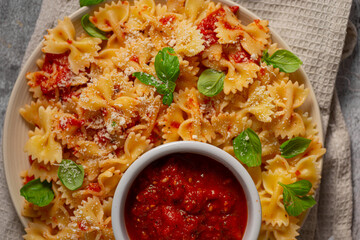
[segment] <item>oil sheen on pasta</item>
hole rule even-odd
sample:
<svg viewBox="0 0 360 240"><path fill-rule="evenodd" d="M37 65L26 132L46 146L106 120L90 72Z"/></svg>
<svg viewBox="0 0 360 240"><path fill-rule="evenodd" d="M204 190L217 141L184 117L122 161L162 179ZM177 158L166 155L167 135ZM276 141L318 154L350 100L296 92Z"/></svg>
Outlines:
<svg viewBox="0 0 360 240"><path fill-rule="evenodd" d="M194 154L172 154L158 160L146 168L135 181L130 190L126 203L125 221L128 233L132 240L149 239L170 239L174 240L181 239L242 239L247 223L247 206L244 191L234 175L225 167L219 163L207 157Z"/></svg>

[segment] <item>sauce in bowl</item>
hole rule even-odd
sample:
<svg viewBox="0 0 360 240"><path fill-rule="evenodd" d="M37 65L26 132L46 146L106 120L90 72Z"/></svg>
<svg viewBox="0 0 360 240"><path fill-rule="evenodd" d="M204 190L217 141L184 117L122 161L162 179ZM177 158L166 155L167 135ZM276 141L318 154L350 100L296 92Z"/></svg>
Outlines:
<svg viewBox="0 0 360 240"><path fill-rule="evenodd" d="M240 184L231 171L217 161L202 155L187 153L170 154L157 160L145 168L139 175L131 187L125 205L125 222L128 234L131 240L152 239L170 239L174 240L181 239L242 239L247 223L247 204L244 192Z"/></svg>

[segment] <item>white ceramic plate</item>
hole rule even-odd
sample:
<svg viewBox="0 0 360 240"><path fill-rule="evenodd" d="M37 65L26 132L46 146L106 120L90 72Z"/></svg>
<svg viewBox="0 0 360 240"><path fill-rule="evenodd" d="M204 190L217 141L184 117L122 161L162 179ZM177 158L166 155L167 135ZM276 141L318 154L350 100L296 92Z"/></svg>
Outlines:
<svg viewBox="0 0 360 240"><path fill-rule="evenodd" d="M22 205L24 200L20 195L20 189L22 186L22 181L20 177L21 172L29 168L28 156L23 151L25 143L28 139L28 132L31 126L24 121L19 113L19 109L25 105L31 103L32 96L29 92L25 73L38 70L36 63L37 59L41 58L42 54L41 50L42 44L41 42L26 62L17 79L10 97L4 124L3 143L3 157L7 183L12 200L18 215L24 226L26 226L28 220L21 216ZM323 143L323 134L319 107L313 89L307 76L302 67L290 76L290 78L304 84L310 90L310 94L301 108L301 110L308 112L317 126L319 133L320 142ZM255 19L261 19L248 10L233 2L228 0L212 0L227 5L232 6L236 5L240 7L239 12L240 19L245 25L251 22ZM80 22L82 16L86 13L90 12L98 6L92 7L84 7L73 13L70 17L74 24L77 33L83 31ZM273 42L278 43L279 47L290 50L289 46L285 43L277 33L270 29ZM158 3L165 1L154 0Z"/></svg>

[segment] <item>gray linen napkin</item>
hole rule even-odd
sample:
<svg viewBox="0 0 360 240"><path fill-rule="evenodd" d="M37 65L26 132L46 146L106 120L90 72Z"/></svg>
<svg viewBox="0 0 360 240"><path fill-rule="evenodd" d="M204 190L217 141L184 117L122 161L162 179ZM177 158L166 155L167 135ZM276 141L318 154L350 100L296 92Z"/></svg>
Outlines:
<svg viewBox="0 0 360 240"><path fill-rule="evenodd" d="M334 95L334 85L346 34L346 28L352 0L326 0L322 1L310 0L237 0L240 4L264 19L268 19L272 28L276 30L291 47L296 54L303 60L305 69L311 81L320 106L324 128L326 135L326 142L327 152L324 159L321 187L317 206L312 209L308 218L301 230L301 239L340 239L344 240L351 239L351 231L353 204L352 199L351 165L350 152L350 140L336 94ZM23 62L25 61L42 38L46 29L51 28L56 24L56 20L70 14L79 8L78 0L43 0L41 11L32 37L27 49ZM2 236L8 239L19 239L23 233L21 224L16 219L16 215L11 208L0 207L0 225L7 226L12 225L0 232ZM4 194L9 194L5 191L0 192Z"/></svg>

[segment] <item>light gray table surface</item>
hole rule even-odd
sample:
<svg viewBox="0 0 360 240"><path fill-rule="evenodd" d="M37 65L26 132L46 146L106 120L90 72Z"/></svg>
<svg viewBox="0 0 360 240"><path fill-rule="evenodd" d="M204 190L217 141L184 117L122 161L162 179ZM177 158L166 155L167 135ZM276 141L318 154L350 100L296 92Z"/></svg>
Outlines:
<svg viewBox="0 0 360 240"><path fill-rule="evenodd" d="M7 105L10 94L19 72L22 59L31 36L40 10L41 0L0 0L0 93L0 139L4 130L2 128ZM339 71L336 86L336 90L340 99L342 109L352 140L352 167L353 171L354 203L353 235L354 239L360 239L360 233L359 228L354 228L354 226L360 226L360 126L360 50L359 46L360 40L358 36L358 44L355 48L353 54L342 62ZM354 0L350 18L360 33L360 0ZM0 174L0 180L3 184L5 180L3 171ZM9 199L9 204L5 207L12 207ZM0 231L3 235L7 233L3 231ZM0 206L0 209L5 206Z"/></svg>

